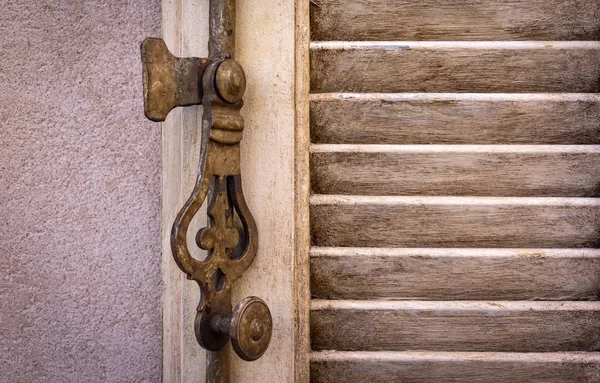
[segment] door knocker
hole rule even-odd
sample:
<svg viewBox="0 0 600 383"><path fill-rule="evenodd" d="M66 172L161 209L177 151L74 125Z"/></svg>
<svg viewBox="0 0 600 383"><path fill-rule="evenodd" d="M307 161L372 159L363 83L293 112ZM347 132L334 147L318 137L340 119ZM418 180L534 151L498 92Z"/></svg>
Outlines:
<svg viewBox="0 0 600 383"><path fill-rule="evenodd" d="M222 349L230 339L234 349L241 358L248 361L256 360L267 350L272 334L272 318L268 307L260 298L250 297L242 300L233 310L231 300L231 286L252 263L257 251L258 241L257 227L244 198L240 170L240 143L245 123L239 111L243 105L242 99L246 86L246 78L242 67L233 59L234 43L235 3L231 0L210 0L210 25L209 58L178 58L171 54L162 39L150 38L142 42L145 114L152 121L163 121L173 107L202 104L204 109L201 130L201 148L198 177L193 192L175 219L171 234L171 247L174 259L181 270L200 286L202 296L194 323L195 335L200 345L207 350L216 352ZM195 244L208 252L205 262L192 258L187 243L188 229L191 221L205 201L207 201L208 225L195 234ZM227 375L226 371L219 371L220 375ZM215 359L214 364L225 364Z"/></svg>

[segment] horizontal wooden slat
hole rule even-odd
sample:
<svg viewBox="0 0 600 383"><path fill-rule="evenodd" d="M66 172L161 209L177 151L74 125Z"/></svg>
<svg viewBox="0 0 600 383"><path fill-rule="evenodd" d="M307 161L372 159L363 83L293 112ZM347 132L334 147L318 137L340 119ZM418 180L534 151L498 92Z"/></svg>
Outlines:
<svg viewBox="0 0 600 383"><path fill-rule="evenodd" d="M510 92L598 92L600 76L600 42L503 42L499 43L459 42L330 42L326 43L311 43L310 71L312 92Z"/></svg>
<svg viewBox="0 0 600 383"><path fill-rule="evenodd" d="M458 301L435 302L417 301L331 301L313 300L311 306L311 341L313 350L370 351L400 351L411 350L537 352L568 351L594 351L600 349L600 302L543 302L497 301L492 302Z"/></svg>
<svg viewBox="0 0 600 383"><path fill-rule="evenodd" d="M596 94L432 94L425 93L365 94L325 93L310 95L311 138L313 143L357 144L595 144L600 143L600 96Z"/></svg>
<svg viewBox="0 0 600 383"><path fill-rule="evenodd" d="M315 194L405 195L535 196L594 197L600 195L600 145L567 145L525 146L475 145L471 146L453 145L331 145L321 144L311 146L311 187Z"/></svg>
<svg viewBox="0 0 600 383"><path fill-rule="evenodd" d="M322 351L311 354L311 383L361 383L365 382L392 383L402 382L407 383L457 382L482 383L600 383L600 353L561 352L557 353L463 353L441 352L354 352Z"/></svg>
<svg viewBox="0 0 600 383"><path fill-rule="evenodd" d="M438 0L418 1L358 0L318 0L319 6L311 6L311 40L599 40L600 1L596 0L485 0L464 0L458 1Z"/></svg>
<svg viewBox="0 0 600 383"><path fill-rule="evenodd" d="M600 244L600 201L592 198L530 198L452 197L393 197L313 195L311 199L311 233L313 245L335 247L486 247L543 248L596 247Z"/></svg>
<svg viewBox="0 0 600 383"><path fill-rule="evenodd" d="M431 249L377 248L328 248L314 247L310 250L311 258L311 290L313 297L321 299L408 299L431 300L565 300L598 299L600 292L600 250L596 249Z"/></svg>

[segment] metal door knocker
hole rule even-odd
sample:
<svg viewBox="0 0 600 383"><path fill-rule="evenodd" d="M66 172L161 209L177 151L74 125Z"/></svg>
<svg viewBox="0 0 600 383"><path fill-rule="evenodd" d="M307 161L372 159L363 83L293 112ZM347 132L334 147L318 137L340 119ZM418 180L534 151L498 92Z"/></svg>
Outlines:
<svg viewBox="0 0 600 383"><path fill-rule="evenodd" d="M233 59L234 43L235 2L231 0L210 0L210 25L209 58L178 58L171 54L162 39L150 38L142 42L145 114L152 121L163 121L173 107L202 104L204 109L201 131L201 148L198 177L193 192L175 219L171 235L171 246L174 259L181 270L198 283L202 295L195 320L195 335L200 345L210 351L220 351L231 338L233 348L242 359L249 361L256 360L264 354L270 342L272 330L272 318L268 307L260 298L250 297L242 300L233 310L231 300L231 286L252 263L257 251L258 241L257 227L244 198L240 170L240 143L245 123L239 111L243 105L242 99L246 86L246 78L242 67ZM207 260L201 261L191 257L187 242L189 224L207 199L208 226L198 231L194 239L198 247L208 251ZM227 382L226 362L217 353L209 356L209 369L219 376L206 381Z"/></svg>

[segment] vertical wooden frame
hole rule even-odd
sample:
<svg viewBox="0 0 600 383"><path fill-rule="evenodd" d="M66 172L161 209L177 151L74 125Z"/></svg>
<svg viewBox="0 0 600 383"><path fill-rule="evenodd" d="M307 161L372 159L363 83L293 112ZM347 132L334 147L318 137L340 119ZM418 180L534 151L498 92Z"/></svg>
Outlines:
<svg viewBox="0 0 600 383"><path fill-rule="evenodd" d="M163 314L163 382L200 382L204 381L205 365L205 353L196 342L193 331L193 320L199 299L199 289L196 283L187 280L174 262L170 248L170 233L175 216L192 191L196 179L200 146L200 135L198 127L202 116L202 106L173 109L162 126L162 189L161 226L162 270L163 292L162 300ZM162 36L171 52L180 57L189 56L207 57L208 35L208 0L162 0ZM191 225L191 229L198 229L206 222L205 207ZM199 251L193 255L202 257L202 253Z"/></svg>
<svg viewBox="0 0 600 383"><path fill-rule="evenodd" d="M234 286L233 305L246 296L255 295L264 299L270 307L274 320L274 332L270 348L260 360L249 363L232 356L232 382L309 382L309 358L308 316L309 312L308 259L309 234L308 219L309 186L308 181L308 12L309 0L282 1L278 0L237 0L236 58L247 72L248 86L242 111L246 125L242 142L242 173L244 192L259 229L259 250L254 264ZM196 343L192 326L199 293L197 284L186 280L174 262L170 251L169 236L173 219L191 191L196 177L200 140L197 127L202 113L201 107L189 107L173 110L163 125L162 163L163 167L162 239L163 259L163 382L204 382L205 353ZM172 52L179 56L206 56L208 36L208 0L163 0L163 37Z"/></svg>
<svg viewBox="0 0 600 383"><path fill-rule="evenodd" d="M310 0L296 0L295 23L296 27L295 62L296 129L295 136L295 224L296 236L294 286L296 300L294 304L296 328L295 339L294 379L295 383L308 383L310 379L310 331L309 327L310 311L310 261L309 257L310 239L309 211L310 181L309 155L310 139L309 93L310 89L309 62L310 26Z"/></svg>
<svg viewBox="0 0 600 383"><path fill-rule="evenodd" d="M299 97L303 97L307 107L308 94L300 96L298 89L298 12L304 1L258 0L238 0L237 7L236 56L247 73L248 87L242 112L246 122L242 147L242 172L245 193L259 229L259 250L254 264L236 285L235 302L247 295L258 295L267 302L273 315L274 331L270 348L264 356L255 362L247 363L233 357L232 382L300 382L299 377L308 372L307 331L307 305L299 306L305 299L308 304L307 272L301 271L308 267L308 204L308 185L304 182L307 175L308 146L302 140L308 137L299 123L305 116L299 117ZM298 170L305 167L306 172L299 176ZM298 365L304 360L305 366Z"/></svg>

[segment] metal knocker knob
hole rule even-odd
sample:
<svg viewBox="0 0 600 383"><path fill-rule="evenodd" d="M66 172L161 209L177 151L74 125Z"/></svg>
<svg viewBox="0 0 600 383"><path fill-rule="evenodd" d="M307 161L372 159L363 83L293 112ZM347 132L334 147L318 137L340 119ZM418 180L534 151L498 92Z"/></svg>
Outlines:
<svg viewBox="0 0 600 383"><path fill-rule="evenodd" d="M257 297L249 297L242 300L234 309L231 317L214 316L212 326L216 332L230 337L233 348L239 357L247 361L254 361L261 357L267 350L271 339L272 331L272 318L269 308L263 300Z"/></svg>

